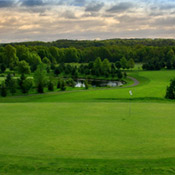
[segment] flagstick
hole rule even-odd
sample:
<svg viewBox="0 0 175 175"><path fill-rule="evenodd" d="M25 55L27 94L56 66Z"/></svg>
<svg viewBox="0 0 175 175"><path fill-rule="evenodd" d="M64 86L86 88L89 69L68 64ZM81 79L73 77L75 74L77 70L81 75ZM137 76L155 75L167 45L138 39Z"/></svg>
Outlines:
<svg viewBox="0 0 175 175"><path fill-rule="evenodd" d="M129 117L131 117L131 102L132 96L133 94L131 90L129 92L130 96L129 109Z"/></svg>

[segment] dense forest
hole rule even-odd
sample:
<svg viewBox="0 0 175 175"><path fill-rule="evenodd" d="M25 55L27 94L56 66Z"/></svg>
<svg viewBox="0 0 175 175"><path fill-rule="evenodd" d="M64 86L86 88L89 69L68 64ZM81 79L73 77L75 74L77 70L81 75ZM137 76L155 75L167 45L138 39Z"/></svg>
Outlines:
<svg viewBox="0 0 175 175"><path fill-rule="evenodd" d="M62 63L88 63L95 60L98 56L101 60L107 59L111 62L115 63L125 59L128 61L130 60L134 60L134 62L143 63L143 68L147 70L159 70L163 68L171 69L175 69L175 40L167 39L123 39L112 39L114 40L92 41L63 40L51 42L26 42L22 43L0 44L0 60L1 70L6 68L15 69L16 66L18 66L19 62L23 61L27 62L30 66L32 71L36 70L38 64L42 63L49 63L53 66ZM126 66L122 68L129 68L126 64Z"/></svg>

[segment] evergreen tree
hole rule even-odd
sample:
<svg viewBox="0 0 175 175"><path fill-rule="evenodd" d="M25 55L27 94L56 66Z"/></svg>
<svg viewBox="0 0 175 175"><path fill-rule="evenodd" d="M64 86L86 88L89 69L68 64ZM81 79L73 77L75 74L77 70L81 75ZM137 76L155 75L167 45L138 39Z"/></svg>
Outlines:
<svg viewBox="0 0 175 175"><path fill-rule="evenodd" d="M60 86L61 91L65 91L66 89L66 84L64 80L62 80Z"/></svg>
<svg viewBox="0 0 175 175"><path fill-rule="evenodd" d="M102 63L102 70L104 76L105 74L106 78L110 73L111 69L111 65L108 59L104 59Z"/></svg>
<svg viewBox="0 0 175 175"><path fill-rule="evenodd" d="M128 63L128 67L131 69L133 69L135 67L135 63L133 59L131 59L133 58L129 59Z"/></svg>
<svg viewBox="0 0 175 175"><path fill-rule="evenodd" d="M1 96L4 97L8 96L7 95L7 88L5 82L2 82L0 89L1 90L0 93L1 91Z"/></svg>
<svg viewBox="0 0 175 175"><path fill-rule="evenodd" d="M175 60L175 54L173 50L172 49L168 51L170 52L167 53L167 65L166 63L167 69L172 69L173 68L173 64Z"/></svg>
<svg viewBox="0 0 175 175"><path fill-rule="evenodd" d="M53 81L50 80L48 83L48 89L49 91L53 91L54 89L54 85Z"/></svg>
<svg viewBox="0 0 175 175"><path fill-rule="evenodd" d="M9 89L11 93L12 94L16 93L17 87L17 81L15 79L11 79L9 83Z"/></svg>
<svg viewBox="0 0 175 175"><path fill-rule="evenodd" d="M167 87L166 96L164 96L168 99L175 99L175 79L172 79L170 82L170 86Z"/></svg>
<svg viewBox="0 0 175 175"><path fill-rule="evenodd" d="M16 54L16 48L10 45L6 45L5 48L5 52L4 53L5 57L4 61L5 59L6 66L12 69L14 69L14 68L17 64L19 60L18 59L17 55Z"/></svg>
<svg viewBox="0 0 175 175"><path fill-rule="evenodd" d="M120 61L117 61L115 64L116 68L119 69L121 68L121 64Z"/></svg>
<svg viewBox="0 0 175 175"><path fill-rule="evenodd" d="M66 82L67 85L74 88L75 87L75 83L73 79L71 78L69 78Z"/></svg>
<svg viewBox="0 0 175 175"><path fill-rule="evenodd" d="M88 89L89 88L88 81L86 79L84 83L85 85L85 89Z"/></svg>
<svg viewBox="0 0 175 175"><path fill-rule="evenodd" d="M96 58L96 60L94 61L93 68L93 72L96 74L94 75L100 76L102 71L101 72L102 68L102 62L100 57Z"/></svg>
<svg viewBox="0 0 175 175"><path fill-rule="evenodd" d="M124 72L124 78L127 78L127 74L128 73Z"/></svg>
<svg viewBox="0 0 175 175"><path fill-rule="evenodd" d="M6 78L5 81L6 87L9 88L10 86L10 82L12 79L12 75L9 73L8 73Z"/></svg>
<svg viewBox="0 0 175 175"><path fill-rule="evenodd" d="M61 87L61 81L62 81L59 77L57 84L57 88L60 89Z"/></svg>
<svg viewBox="0 0 175 175"><path fill-rule="evenodd" d="M123 58L120 60L121 67L124 69L126 69L128 67L126 58L125 57L121 57Z"/></svg>
<svg viewBox="0 0 175 175"><path fill-rule="evenodd" d="M119 80L121 80L123 77L121 70L117 70L116 73Z"/></svg>
<svg viewBox="0 0 175 175"><path fill-rule="evenodd" d="M26 79L25 79L22 84L22 92L24 93L28 93L30 90L30 88L31 90L34 84L33 79L28 79L30 78Z"/></svg>
<svg viewBox="0 0 175 175"><path fill-rule="evenodd" d="M51 64L50 60L46 57L44 57L42 61L44 64L49 65Z"/></svg>
<svg viewBox="0 0 175 175"><path fill-rule="evenodd" d="M25 61L23 60L19 62L18 65L18 72L21 74L30 74L31 72L31 70L29 64Z"/></svg>
<svg viewBox="0 0 175 175"><path fill-rule="evenodd" d="M1 64L0 68L2 73L4 73L6 69L6 65L5 64Z"/></svg>
<svg viewBox="0 0 175 175"><path fill-rule="evenodd" d="M44 87L46 86L47 80L47 73L46 68L44 64L40 64L37 68L37 70L36 70L34 75L35 85L36 83L38 93L43 93L44 91Z"/></svg>
<svg viewBox="0 0 175 175"><path fill-rule="evenodd" d="M21 74L20 79L18 79L18 84L21 90L23 91L23 84L26 79L26 78L25 74Z"/></svg>
<svg viewBox="0 0 175 175"><path fill-rule="evenodd" d="M54 73L57 77L60 73L61 75L61 71L60 67L56 67L54 71Z"/></svg>
<svg viewBox="0 0 175 175"><path fill-rule="evenodd" d="M37 86L37 92L40 93L44 93L44 87L42 83L40 81Z"/></svg>

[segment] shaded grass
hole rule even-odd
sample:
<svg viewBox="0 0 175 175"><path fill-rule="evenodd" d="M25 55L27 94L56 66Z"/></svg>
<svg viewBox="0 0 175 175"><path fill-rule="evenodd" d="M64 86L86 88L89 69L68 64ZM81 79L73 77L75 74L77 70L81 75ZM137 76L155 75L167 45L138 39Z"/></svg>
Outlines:
<svg viewBox="0 0 175 175"><path fill-rule="evenodd" d="M167 175L175 173L175 159L172 158L155 160L157 159L147 160L113 160L91 159L62 159L54 158L56 159L50 158L52 159L45 158L45 159L30 157L8 156L8 162L6 156L1 155L0 160L5 160L0 162L0 172L6 175L17 174L21 175L22 174L28 174L37 175L42 173L44 175L52 175L59 174L63 175L67 174L72 175L76 174L97 175L134 175L139 174L146 175L151 174L158 175L162 174ZM18 163L21 162L21 164Z"/></svg>

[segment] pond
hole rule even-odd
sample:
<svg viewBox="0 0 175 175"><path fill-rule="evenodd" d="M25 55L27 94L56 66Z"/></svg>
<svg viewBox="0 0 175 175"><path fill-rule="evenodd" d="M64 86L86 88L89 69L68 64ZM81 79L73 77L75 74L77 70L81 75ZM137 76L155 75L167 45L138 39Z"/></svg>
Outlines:
<svg viewBox="0 0 175 175"><path fill-rule="evenodd" d="M116 81L106 80L88 80L88 84L92 85L92 87L116 87L121 86L124 84L120 81ZM75 87L85 87L84 81L86 80L83 79L79 79L75 81Z"/></svg>

